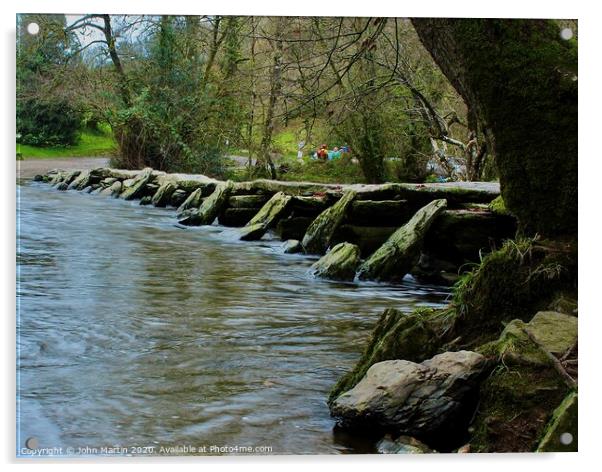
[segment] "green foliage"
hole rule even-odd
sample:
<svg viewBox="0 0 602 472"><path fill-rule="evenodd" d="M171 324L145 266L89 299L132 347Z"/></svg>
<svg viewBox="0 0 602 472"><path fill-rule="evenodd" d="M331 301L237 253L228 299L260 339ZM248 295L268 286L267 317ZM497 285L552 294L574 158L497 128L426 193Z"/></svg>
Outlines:
<svg viewBox="0 0 602 472"><path fill-rule="evenodd" d="M76 42L74 36L64 33L65 15L18 15L17 58L17 98L16 111L17 139L19 143L35 146L67 146L76 144L82 124L83 116L77 105L71 101L60 96L46 95L40 92L56 71L67 63L67 49ZM26 32L27 25L31 22L40 24L40 31L36 36Z"/></svg>
<svg viewBox="0 0 602 472"><path fill-rule="evenodd" d="M149 167L176 172L194 172L218 176L222 173L222 157L228 132L222 125L228 111L214 94L214 89L205 90L202 84L201 67L197 60L191 60L184 47L188 39L185 33L185 24L170 17L162 17L161 24L154 37L148 60L143 68L136 74L137 86L130 106L119 109L111 119L120 151L121 163L124 167Z"/></svg>
<svg viewBox="0 0 602 472"><path fill-rule="evenodd" d="M49 101L29 100L17 102L17 130L19 143L37 146L66 146L76 144L79 136L79 131L83 117L81 112L73 108L66 100Z"/></svg>
<svg viewBox="0 0 602 472"><path fill-rule="evenodd" d="M356 164L350 162L349 158L345 158L329 161L319 161L305 158L301 161L296 159L287 160L280 168L279 175L282 180L293 181L307 181L321 183L338 183L342 184L355 183L361 183L365 182L361 168Z"/></svg>

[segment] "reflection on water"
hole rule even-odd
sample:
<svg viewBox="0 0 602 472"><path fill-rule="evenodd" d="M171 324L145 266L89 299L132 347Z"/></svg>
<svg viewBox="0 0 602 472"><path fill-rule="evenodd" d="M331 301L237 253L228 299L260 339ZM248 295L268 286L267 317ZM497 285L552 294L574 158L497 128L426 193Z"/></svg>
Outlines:
<svg viewBox="0 0 602 472"><path fill-rule="evenodd" d="M282 254L279 241L238 242L236 229L218 227L180 228L175 224L173 210L141 207L136 203L71 192L58 192L43 184L27 183L19 186L20 198L17 262L18 342L18 448L31 436L38 438L40 447L167 446L197 445L240 446L272 446L272 454L362 452L370 449L335 435L325 400L330 387L355 363L377 318L386 306L409 310L418 305L439 305L447 295L443 288L418 286L410 281L401 286L343 284L310 279L306 273L313 259Z"/></svg>

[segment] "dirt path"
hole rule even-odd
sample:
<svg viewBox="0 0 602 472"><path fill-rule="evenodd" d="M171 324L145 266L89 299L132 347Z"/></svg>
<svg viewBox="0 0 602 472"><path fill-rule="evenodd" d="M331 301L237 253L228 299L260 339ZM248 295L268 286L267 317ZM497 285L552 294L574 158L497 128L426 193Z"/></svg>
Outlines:
<svg viewBox="0 0 602 472"><path fill-rule="evenodd" d="M66 170L75 169L89 169L108 166L109 158L103 157L79 157L77 158L38 159L28 159L21 161L17 161L16 168L17 174L17 178L31 178L38 174L42 174L52 169L58 168Z"/></svg>

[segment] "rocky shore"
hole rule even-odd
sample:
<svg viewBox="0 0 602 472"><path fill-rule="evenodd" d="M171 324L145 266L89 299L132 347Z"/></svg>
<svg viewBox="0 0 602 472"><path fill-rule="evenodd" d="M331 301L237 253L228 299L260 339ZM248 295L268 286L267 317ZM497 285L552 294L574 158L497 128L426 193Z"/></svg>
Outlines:
<svg viewBox="0 0 602 472"><path fill-rule="evenodd" d="M542 241L537 238L514 240L517 220L505 210L497 184L473 183L439 184L330 185L259 180L239 183L218 181L201 175L168 174L150 169L135 171L101 168L78 171L55 170L34 178L48 183L60 191L73 190L129 200L140 200L140 204L174 208L179 224L185 226L218 224L240 228L240 240L258 240L271 230L283 240L284 252L313 254L321 257L311 268L313 276L344 281L362 280L400 282L408 273L419 281L455 284L453 298L447 309L420 309L410 314L391 309L384 311L356 367L337 382L327 402L340 429L382 437L377 448L383 453L567 451L577 450L577 247L572 241Z"/></svg>

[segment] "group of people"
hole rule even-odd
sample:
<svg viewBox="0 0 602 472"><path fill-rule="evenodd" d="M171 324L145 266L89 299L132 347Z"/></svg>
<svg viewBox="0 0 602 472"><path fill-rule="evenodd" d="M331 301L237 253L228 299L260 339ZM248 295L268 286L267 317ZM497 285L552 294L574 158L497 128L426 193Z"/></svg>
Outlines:
<svg viewBox="0 0 602 472"><path fill-rule="evenodd" d="M335 146L332 150L327 149L326 144L322 144L313 155L313 158L316 159L325 161L328 160L332 160L341 158L343 154L349 153L349 146L345 145L340 148Z"/></svg>

